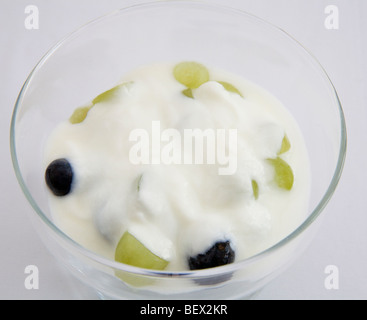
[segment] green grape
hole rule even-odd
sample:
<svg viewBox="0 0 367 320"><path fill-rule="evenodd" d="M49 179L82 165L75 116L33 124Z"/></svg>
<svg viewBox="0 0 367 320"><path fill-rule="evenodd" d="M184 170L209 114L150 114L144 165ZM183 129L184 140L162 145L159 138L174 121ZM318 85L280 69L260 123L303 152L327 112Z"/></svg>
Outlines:
<svg viewBox="0 0 367 320"><path fill-rule="evenodd" d="M294 178L293 172L292 169L287 162L282 159L278 157L275 159L268 159L269 162L273 165L275 172L275 181L277 185L281 188L288 190L291 190L293 186Z"/></svg>
<svg viewBox="0 0 367 320"><path fill-rule="evenodd" d="M92 100L92 104L89 106L81 107L77 108L69 119L69 121L73 124L75 124L83 122L87 116L87 115L89 111L95 104L113 99L118 92L122 87L127 85L131 83L132 82L126 82L121 84L120 84L102 93Z"/></svg>
<svg viewBox="0 0 367 320"><path fill-rule="evenodd" d="M112 99L117 95L121 88L132 82L126 82L121 84L120 84L100 94L92 100L93 105L98 103L108 101Z"/></svg>
<svg viewBox="0 0 367 320"><path fill-rule="evenodd" d="M242 98L243 96L239 90L231 84L227 82L221 81L216 81L219 83L224 87L227 91L235 93L241 96Z"/></svg>
<svg viewBox="0 0 367 320"><path fill-rule="evenodd" d="M148 249L138 240L132 235L128 232L125 232L121 238L116 248L115 253L115 261L142 268L158 270L162 270L166 268L169 262L161 258L154 254Z"/></svg>
<svg viewBox="0 0 367 320"><path fill-rule="evenodd" d="M204 83L209 81L209 72L205 66L196 62L183 62L176 65L173 71L174 76L176 80L187 87L192 89L196 89Z"/></svg>
<svg viewBox="0 0 367 320"><path fill-rule="evenodd" d="M121 85L118 85L100 94L96 97L93 99L92 103L95 104L106 101L111 100L116 94L120 89Z"/></svg>
<svg viewBox="0 0 367 320"><path fill-rule="evenodd" d="M194 98L193 95L192 89L190 88L188 88L182 91L182 92L185 96L190 98Z"/></svg>
<svg viewBox="0 0 367 320"><path fill-rule="evenodd" d="M278 153L278 155L282 154L290 150L291 146L290 142L287 136L288 135L285 135L282 141L281 147Z"/></svg>
<svg viewBox="0 0 367 320"><path fill-rule="evenodd" d="M75 124L83 122L87 116L88 113L92 106L88 106L84 107L80 107L75 110L69 119L70 123Z"/></svg>
<svg viewBox="0 0 367 320"><path fill-rule="evenodd" d="M259 190L258 183L254 180L252 180L252 186L253 192L255 199L258 199L259 195Z"/></svg>
<svg viewBox="0 0 367 320"><path fill-rule="evenodd" d="M142 182L143 174L141 174L137 179L137 190L139 193L140 189L141 183Z"/></svg>

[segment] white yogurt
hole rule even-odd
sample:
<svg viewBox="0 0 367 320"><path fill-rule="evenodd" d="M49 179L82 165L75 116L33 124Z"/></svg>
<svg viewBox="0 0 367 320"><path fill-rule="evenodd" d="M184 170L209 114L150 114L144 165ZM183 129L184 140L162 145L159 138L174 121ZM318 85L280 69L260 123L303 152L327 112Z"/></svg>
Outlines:
<svg viewBox="0 0 367 320"><path fill-rule="evenodd" d="M155 254L170 262L167 269L174 270L188 269L187 257L204 252L219 240L230 240L236 253L236 261L249 257L273 245L294 230L303 220L307 213L310 183L308 155L302 135L296 122L280 102L263 89L240 77L216 69L210 68L210 81L193 90L194 99L181 94L185 87L173 78L174 63L145 65L123 77L122 82L128 82L114 99L93 105L83 123L72 124L67 120L59 125L50 136L45 153L44 166L58 158L67 158L73 167L74 177L71 193L63 197L50 196L50 205L55 222L66 234L85 247L113 260L116 246L124 231L129 231ZM151 138L153 125L158 120L161 132L169 128L183 134L186 129L237 130L237 169L233 175L218 175L221 164L132 164L130 151L137 143L128 139L134 129L145 129ZM291 149L280 156L291 166L294 174L294 184L290 191L280 189L274 182L274 170L266 159L276 158L285 133L290 140ZM242 93L243 97L227 90L215 80L230 82ZM252 187L252 180L256 180L259 187L259 198L255 199Z"/></svg>

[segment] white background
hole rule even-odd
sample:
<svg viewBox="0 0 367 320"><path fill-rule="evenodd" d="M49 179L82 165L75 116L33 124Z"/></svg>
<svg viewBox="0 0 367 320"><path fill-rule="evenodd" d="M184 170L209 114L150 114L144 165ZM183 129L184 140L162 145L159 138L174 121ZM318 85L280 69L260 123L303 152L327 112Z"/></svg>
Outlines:
<svg viewBox="0 0 367 320"><path fill-rule="evenodd" d="M256 299L367 299L367 221L366 203L367 131L367 0L215 0L211 1L242 9L269 21L287 31L312 52L325 68L338 91L346 117L348 133L348 152L344 172L336 193L324 213L324 221L315 238L307 250L288 270L260 292ZM23 83L34 66L47 50L63 37L88 21L113 10L140 2L131 0L0 0L0 163L0 299L69 299L96 298L57 265L30 224L26 213L32 210L23 195L14 175L9 150L9 128L13 106ZM24 270L27 265L36 265L39 269L39 290L27 290L24 285L25 275ZM327 16L324 11L327 5L335 5L339 8L340 28L336 30L328 30L323 26ZM27 16L24 11L27 5L36 5L39 10L39 30L27 30L23 24ZM326 275L324 271L327 265L336 265L339 270L339 290L327 290L324 285Z"/></svg>

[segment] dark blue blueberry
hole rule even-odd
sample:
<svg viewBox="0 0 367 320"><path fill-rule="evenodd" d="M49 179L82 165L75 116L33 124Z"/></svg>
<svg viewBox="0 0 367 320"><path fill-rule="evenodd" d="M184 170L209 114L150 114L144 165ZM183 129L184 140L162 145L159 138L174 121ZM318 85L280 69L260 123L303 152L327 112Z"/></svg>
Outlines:
<svg viewBox="0 0 367 320"><path fill-rule="evenodd" d="M235 258L235 251L231 247L230 241L225 241L223 242L216 242L209 250L194 257L189 257L188 262L189 266L191 270L203 269L215 267L228 264L234 262Z"/></svg>
<svg viewBox="0 0 367 320"><path fill-rule="evenodd" d="M71 165L67 159L57 159L50 163L46 170L45 175L45 180L47 185L53 193L54 195L59 196L64 196L68 194L71 190L73 179L73 170Z"/></svg>

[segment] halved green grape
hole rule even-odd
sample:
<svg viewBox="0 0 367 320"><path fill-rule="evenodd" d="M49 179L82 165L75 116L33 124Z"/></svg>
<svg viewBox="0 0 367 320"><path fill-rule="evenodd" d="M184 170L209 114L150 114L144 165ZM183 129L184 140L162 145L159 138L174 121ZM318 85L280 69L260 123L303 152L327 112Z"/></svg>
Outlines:
<svg viewBox="0 0 367 320"><path fill-rule="evenodd" d="M126 82L121 84L120 84L102 93L93 99L91 105L89 106L80 107L76 109L75 110L69 120L72 124L75 124L83 122L87 116L88 113L91 108L96 104L102 102L108 101L114 98L121 88L133 82Z"/></svg>
<svg viewBox="0 0 367 320"><path fill-rule="evenodd" d="M190 98L194 98L193 95L192 89L190 88L188 88L182 91L182 92L185 96Z"/></svg>
<svg viewBox="0 0 367 320"><path fill-rule="evenodd" d="M132 82L126 82L121 84L120 84L100 94L92 100L92 103L95 104L102 102L108 101L114 98L118 93L120 89L130 83Z"/></svg>
<svg viewBox="0 0 367 320"><path fill-rule="evenodd" d="M121 238L116 248L115 253L115 261L119 262L142 268L158 270L162 270L166 268L169 262L161 258L154 254L148 249L138 240L132 235L128 232L125 232Z"/></svg>
<svg viewBox="0 0 367 320"><path fill-rule="evenodd" d="M139 193L140 189L141 183L142 182L143 174L141 174L137 179L137 190Z"/></svg>
<svg viewBox="0 0 367 320"><path fill-rule="evenodd" d="M259 189L257 181L253 180L252 181L252 186L253 192L255 199L258 199L259 195Z"/></svg>
<svg viewBox="0 0 367 320"><path fill-rule="evenodd" d="M242 97L243 97L243 96L239 90L234 86L231 84L227 82L221 81L216 81L219 83L228 91L231 92L236 93Z"/></svg>
<svg viewBox="0 0 367 320"><path fill-rule="evenodd" d="M88 113L92 106L87 106L85 107L80 107L76 109L75 110L69 119L70 123L75 124L83 122L87 116Z"/></svg>
<svg viewBox="0 0 367 320"><path fill-rule="evenodd" d="M176 80L187 87L192 89L196 89L204 83L209 81L209 72L207 68L201 64L196 62L183 62L178 64L174 68L173 73Z"/></svg>
<svg viewBox="0 0 367 320"><path fill-rule="evenodd" d="M294 177L292 169L288 163L282 159L278 157L275 159L268 159L269 162L273 165L275 172L275 181L279 187L287 190L291 190L293 186L294 181Z"/></svg>
<svg viewBox="0 0 367 320"><path fill-rule="evenodd" d="M282 141L281 147L278 153L278 155L282 154L290 150L291 146L290 142L287 136L288 135L285 135Z"/></svg>

